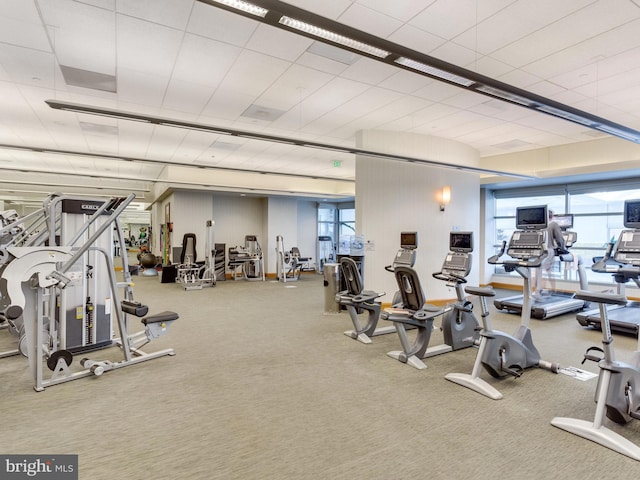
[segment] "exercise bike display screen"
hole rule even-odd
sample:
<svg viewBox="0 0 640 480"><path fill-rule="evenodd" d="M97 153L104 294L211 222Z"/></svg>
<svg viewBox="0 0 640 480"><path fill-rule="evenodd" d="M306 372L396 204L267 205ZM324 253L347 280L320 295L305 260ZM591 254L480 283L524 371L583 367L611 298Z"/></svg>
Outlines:
<svg viewBox="0 0 640 480"><path fill-rule="evenodd" d="M516 212L516 225L517 229L528 230L539 230L547 228L547 205L543 206L525 207L517 207Z"/></svg>
<svg viewBox="0 0 640 480"><path fill-rule="evenodd" d="M626 200L624 204L624 226L627 228L640 229L640 200Z"/></svg>
<svg viewBox="0 0 640 480"><path fill-rule="evenodd" d="M553 216L553 220L557 223L560 228L563 229L573 228L573 214L563 214L561 215L555 215Z"/></svg>
<svg viewBox="0 0 640 480"><path fill-rule="evenodd" d="M450 250L456 252L473 252L473 232L450 232Z"/></svg>
<svg viewBox="0 0 640 480"><path fill-rule="evenodd" d="M416 249L418 244L417 236L417 232L401 232L400 236L400 240L401 248L406 249Z"/></svg>

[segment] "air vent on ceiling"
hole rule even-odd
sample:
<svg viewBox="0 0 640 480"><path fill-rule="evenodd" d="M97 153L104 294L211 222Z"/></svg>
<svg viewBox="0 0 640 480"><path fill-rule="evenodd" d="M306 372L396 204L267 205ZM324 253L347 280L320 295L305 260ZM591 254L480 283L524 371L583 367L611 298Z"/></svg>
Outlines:
<svg viewBox="0 0 640 480"><path fill-rule="evenodd" d="M363 57L350 51L344 50L331 45L319 42L313 42L307 50L307 52L317 55L348 65L354 64L359 59Z"/></svg>
<svg viewBox="0 0 640 480"><path fill-rule="evenodd" d="M241 144L221 141L213 141L215 142L211 143L210 148L221 150L230 151L234 151L240 148Z"/></svg>
<svg viewBox="0 0 640 480"><path fill-rule="evenodd" d="M118 126L113 126L93 123L87 122L79 122L81 128L84 132L93 134L110 135L118 135Z"/></svg>
<svg viewBox="0 0 640 480"><path fill-rule="evenodd" d="M241 114L241 116L255 119L267 122L273 121L277 119L285 113L285 111L252 104Z"/></svg>
<svg viewBox="0 0 640 480"><path fill-rule="evenodd" d="M76 68L62 65L60 65L61 72L67 85L116 93L117 91L117 84L115 76Z"/></svg>

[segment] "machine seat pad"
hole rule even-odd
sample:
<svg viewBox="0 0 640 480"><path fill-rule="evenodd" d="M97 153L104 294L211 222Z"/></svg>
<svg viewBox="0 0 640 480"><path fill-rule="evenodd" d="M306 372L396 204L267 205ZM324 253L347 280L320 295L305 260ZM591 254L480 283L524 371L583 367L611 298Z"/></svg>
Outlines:
<svg viewBox="0 0 640 480"><path fill-rule="evenodd" d="M165 311L157 314L152 315L142 319L141 322L145 325L152 323L170 322L178 319L179 317L177 313L169 311Z"/></svg>
<svg viewBox="0 0 640 480"><path fill-rule="evenodd" d="M384 292L380 293L374 291L364 290L359 294L352 297L353 302L359 303L368 302L372 301L384 295Z"/></svg>
<svg viewBox="0 0 640 480"><path fill-rule="evenodd" d="M440 307L433 305L425 303L422 307L421 310L431 313L440 312L442 311L442 307Z"/></svg>
<svg viewBox="0 0 640 480"><path fill-rule="evenodd" d="M487 297L491 297L495 296L495 292L492 287L482 287L469 286L465 287L465 292L473 295Z"/></svg>

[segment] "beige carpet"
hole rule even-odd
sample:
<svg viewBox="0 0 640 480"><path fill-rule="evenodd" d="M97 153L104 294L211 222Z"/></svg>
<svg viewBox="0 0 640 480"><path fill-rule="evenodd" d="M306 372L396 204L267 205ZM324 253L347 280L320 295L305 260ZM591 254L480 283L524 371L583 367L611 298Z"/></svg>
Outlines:
<svg viewBox="0 0 640 480"><path fill-rule="evenodd" d="M387 357L386 352L400 348L395 334L374 338L372 345L364 345L341 334L351 326L348 314L323 315L324 286L320 275L306 274L296 283L228 281L200 291L183 291L178 284L160 284L157 277L135 277L137 298L150 305L152 312L175 310L181 317L165 336L148 345L147 350L175 347L176 355L34 392L24 357L0 358L0 396L3 408L1 453L56 453L79 454L80 479L420 479L637 479L640 475L640 463L549 425L555 415L593 419L595 380L585 382L539 370L528 370L522 378L497 381L484 375L506 398L495 402L443 379L448 372L470 372L475 354L474 348L427 359L428 369L421 372ZM586 347L600 343L600 332L582 329L571 314L545 321L532 320L533 337L544 358L577 367ZM515 331L519 318L491 310L495 326L506 331ZM616 335L619 357L624 359L635 346L635 339ZM640 444L640 421L617 430ZM9 349L13 341L8 333L0 330L0 350ZM95 359L114 356L116 349L85 355ZM584 367L597 372L595 363Z"/></svg>

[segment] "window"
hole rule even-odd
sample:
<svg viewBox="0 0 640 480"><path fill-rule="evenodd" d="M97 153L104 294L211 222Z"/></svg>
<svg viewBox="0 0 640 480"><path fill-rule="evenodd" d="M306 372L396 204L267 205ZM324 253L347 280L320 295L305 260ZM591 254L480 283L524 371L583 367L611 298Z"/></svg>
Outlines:
<svg viewBox="0 0 640 480"><path fill-rule="evenodd" d="M640 198L640 189L635 188L639 180L628 180L596 183L580 183L555 186L499 190L493 192L495 200L494 231L494 244L497 250L504 241L508 241L515 228L515 207L525 206L546 205L556 213L574 213L574 225L572 230L578 233L577 243L572 247L572 253L580 256L586 271L588 281L603 283L613 282L612 277L601 273L592 272L590 268L594 257L603 255L609 242L616 241L623 228L623 216L624 200ZM507 274L500 266L496 266L496 274ZM562 266L557 262L556 272L562 271ZM578 279L572 272L567 279ZM488 239L491 232L487 231Z"/></svg>
<svg viewBox="0 0 640 480"><path fill-rule="evenodd" d="M339 253L349 254L351 246L351 240L355 232L355 210L352 203L340 204L336 206L320 206L318 210L318 236L330 236Z"/></svg>

